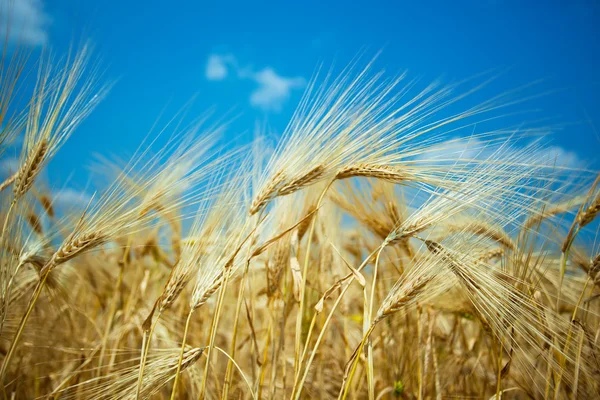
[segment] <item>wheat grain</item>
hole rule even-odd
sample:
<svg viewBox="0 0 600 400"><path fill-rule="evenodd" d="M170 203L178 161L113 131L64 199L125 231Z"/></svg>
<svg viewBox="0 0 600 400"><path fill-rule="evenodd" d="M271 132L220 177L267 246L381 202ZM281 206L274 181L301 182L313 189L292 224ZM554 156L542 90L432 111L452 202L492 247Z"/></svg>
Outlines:
<svg viewBox="0 0 600 400"><path fill-rule="evenodd" d="M600 211L600 193L598 193L595 198L579 217L578 220L579 226L582 228L591 223L596 217Z"/></svg>
<svg viewBox="0 0 600 400"><path fill-rule="evenodd" d="M31 187L35 178L40 170L48 151L48 141L42 140L32 151L19 171L15 179L15 185L13 190L15 199L17 199L24 195Z"/></svg>

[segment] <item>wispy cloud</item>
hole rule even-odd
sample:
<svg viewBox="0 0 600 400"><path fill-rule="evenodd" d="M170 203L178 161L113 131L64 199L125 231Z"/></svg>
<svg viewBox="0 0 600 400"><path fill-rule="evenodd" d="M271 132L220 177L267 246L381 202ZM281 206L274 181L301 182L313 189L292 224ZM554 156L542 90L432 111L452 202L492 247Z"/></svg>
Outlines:
<svg viewBox="0 0 600 400"><path fill-rule="evenodd" d="M235 58L230 55L220 55L214 54L209 56L205 72L205 76L207 80L217 81L225 79L228 76L230 68L235 68Z"/></svg>
<svg viewBox="0 0 600 400"><path fill-rule="evenodd" d="M71 208L85 208L89 204L91 200L91 196L84 192L69 188L65 188L56 193L53 198L54 204L58 206L58 207L70 209Z"/></svg>
<svg viewBox="0 0 600 400"><path fill-rule="evenodd" d="M220 81L232 75L237 79L244 80L251 80L256 84L256 88L250 93L249 101L252 106L266 112L277 112L281 111L283 106L291 96L292 91L302 89L306 84L306 80L302 77L287 77L279 74L271 67L265 67L256 72L251 66L240 67L235 57L230 54L223 55L215 54L211 54L208 59L205 71L205 76L207 80L214 81Z"/></svg>
<svg viewBox="0 0 600 400"><path fill-rule="evenodd" d="M575 168L585 168L585 163L579 157L575 152L569 151L559 146L550 146L543 150L541 157L546 164L550 165L554 165L562 167Z"/></svg>
<svg viewBox="0 0 600 400"><path fill-rule="evenodd" d="M272 68L266 68L255 74L253 78L259 86L251 93L250 102L253 106L260 108L266 111L273 111L277 112L281 111L282 106L290 97L292 90L296 89L300 89L304 87L306 83L303 77L288 78L277 74Z"/></svg>
<svg viewBox="0 0 600 400"><path fill-rule="evenodd" d="M485 159L491 155L491 149L487 146L485 142L477 138L468 136L464 137L452 137L443 142L429 146L426 150L416 158L422 161L434 161L437 163L450 163L459 158L465 160Z"/></svg>
<svg viewBox="0 0 600 400"><path fill-rule="evenodd" d="M50 17L44 10L44 5L42 0L0 0L0 37L5 37L8 33L10 41L14 41L33 46L46 44L48 40L47 28L51 21Z"/></svg>
<svg viewBox="0 0 600 400"><path fill-rule="evenodd" d="M420 161L435 161L439 163L448 163L453 162L457 158L465 160L483 160L492 156L497 147L490 146L483 140L467 136L465 137L454 137L448 142L444 142L431 146L428 150L417 157ZM569 151L557 145L552 145L539 150L536 154L544 165L566 168L584 168L585 164L576 152Z"/></svg>

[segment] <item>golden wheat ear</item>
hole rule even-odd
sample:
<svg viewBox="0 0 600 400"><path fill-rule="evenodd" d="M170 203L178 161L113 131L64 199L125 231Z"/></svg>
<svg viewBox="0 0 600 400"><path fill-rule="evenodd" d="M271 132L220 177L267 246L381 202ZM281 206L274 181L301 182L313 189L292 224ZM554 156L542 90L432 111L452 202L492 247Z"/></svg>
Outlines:
<svg viewBox="0 0 600 400"><path fill-rule="evenodd" d="M104 97L110 89L110 85L102 86L98 84L99 71L97 66L92 65L89 69L91 48L85 44L72 59L68 59L61 67L54 67L51 60L41 64L36 86L27 115L23 147L21 153L21 166L18 172L13 190L16 199L24 195L29 189L38 174L78 126Z"/></svg>
<svg viewBox="0 0 600 400"><path fill-rule="evenodd" d="M134 399L136 395L137 368L133 365L137 365L138 359L134 358L118 364L117 368L107 374L71 385L60 391L61 398L70 399L78 399L82 396L88 399L102 400L115 399ZM146 378L142 387L139 398L146 399L161 391L175 376L179 354L179 349L162 349L149 356L146 369ZM184 353L181 370L185 371L194 366L203 353L204 348L192 348L188 347Z"/></svg>
<svg viewBox="0 0 600 400"><path fill-rule="evenodd" d="M214 195L214 187L197 187L203 180L227 168L234 158L231 154L217 155L218 150L214 147L217 138L216 134L209 133L202 138L190 143L197 130L192 130L184 135L183 139L165 148L150 159L134 158L126 167L122 168L110 186L92 200L68 237L56 251L52 268L77 256L105 244L140 232L161 223L173 224L177 222L179 210L195 205L204 198L211 199Z"/></svg>
<svg viewBox="0 0 600 400"><path fill-rule="evenodd" d="M585 333L580 326L564 319L550 307L536 300L533 294L537 285L508 272L496 269L492 266L480 264L466 252L455 249L461 244L451 239L451 246L458 246L453 249L439 243L428 240L424 242L431 253L439 257L457 278L473 304L479 319L483 320L491 335L500 341L510 339L510 349L518 354L526 348L534 347L550 368L568 384L572 384L575 378L574 371L566 365L576 363L582 374L591 374L595 368L593 355L578 354L578 345L571 339ZM514 356L514 362L520 370L525 371L532 376L537 375L543 378L545 371L538 371L530 360ZM536 387L535 391L543 394L545 387ZM548 346L553 349L554 355L548 354L547 350ZM544 318L540 320L540 312L543 312ZM464 243L465 239L457 239ZM554 390L559 390L557 385Z"/></svg>
<svg viewBox="0 0 600 400"><path fill-rule="evenodd" d="M9 352L2 366L2 377L4 377L10 360L18 345L20 336L45 284L54 269L83 254L141 231L157 224L157 217L148 211L156 208L160 198L160 212L166 214L190 203L196 198L157 196L157 194L166 193L162 189L176 188L189 177L187 169L183 174L173 173L174 169L181 163L197 154L188 152L196 149L187 147L183 151L177 152L163 164L160 155L144 165L145 169L134 175L135 187L127 184L131 175L121 174L99 197L98 201L92 201L67 237L58 246L51 257L40 271L40 279L32 295L17 334L11 344ZM223 168L222 157L214 168ZM138 160L133 160L128 172L132 171ZM207 168L198 170L204 174ZM197 175L192 172L192 177Z"/></svg>
<svg viewBox="0 0 600 400"><path fill-rule="evenodd" d="M330 77L319 87L316 79L311 82L301 103L275 151L268 160L255 188L254 197L249 211L252 215L266 207L271 200L279 196L285 196L319 182L332 178L348 164L355 164L369 157L363 149L370 149L375 153L387 144L385 137L392 134L393 127L392 118L385 113L393 114L388 96L393 88L402 78L389 82L382 79L380 73L371 78L367 77L370 65L362 71L353 75L349 72L330 82Z"/></svg>
<svg viewBox="0 0 600 400"><path fill-rule="evenodd" d="M67 60L61 67L54 67L51 60L41 62L35 89L25 116L26 121L24 125L25 133L20 159L20 165L16 173L5 183L10 184L12 179L13 197L4 220L2 231L0 235L0 242L4 242L8 229L13 222L13 213L18 206L19 202L32 187L40 172L81 122L93 109L108 91L109 86L98 87L97 82L98 74L97 67L93 67L89 72L86 67L89 63L90 48L84 45L72 59ZM84 78L86 73L90 73L89 78Z"/></svg>

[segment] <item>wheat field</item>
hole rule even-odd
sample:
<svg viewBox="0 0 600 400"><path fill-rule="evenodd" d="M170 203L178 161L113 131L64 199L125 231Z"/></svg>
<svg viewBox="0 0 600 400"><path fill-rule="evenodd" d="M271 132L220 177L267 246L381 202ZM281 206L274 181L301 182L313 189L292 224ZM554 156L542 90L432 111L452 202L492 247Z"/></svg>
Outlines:
<svg viewBox="0 0 600 400"><path fill-rule="evenodd" d="M495 77L488 75L460 83L423 85L405 74L390 76L358 60L339 74L323 73L313 79L284 133L274 140L257 132L251 144L237 147L227 142L224 128L203 117L174 132L162 149L143 142L128 162L102 160L98 166L109 181L85 204L60 207L56 204L57 189L43 176L44 169L79 125L110 91L87 45L65 58L41 57L33 74L37 83L29 91L20 84L26 71L27 52L4 53L0 65L0 118L2 153L11 142L19 145L18 167L0 184L0 353L3 399L329 399L440 399L444 398L591 399L600 396L600 234L597 216L600 211L599 172L567 166L547 153L553 130L543 126L502 124L503 118L521 107L520 91L510 90L473 105L468 97ZM21 110L14 106L19 95L29 99ZM492 120L496 129L474 129Z"/></svg>

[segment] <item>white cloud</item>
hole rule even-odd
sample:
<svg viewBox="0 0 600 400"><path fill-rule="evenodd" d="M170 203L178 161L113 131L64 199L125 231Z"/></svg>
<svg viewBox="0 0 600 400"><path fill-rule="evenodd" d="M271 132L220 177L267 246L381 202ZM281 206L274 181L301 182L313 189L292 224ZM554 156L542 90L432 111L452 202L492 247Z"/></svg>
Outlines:
<svg viewBox="0 0 600 400"><path fill-rule="evenodd" d="M33 46L42 45L48 42L47 27L51 21L49 15L45 13L42 0L0 0L0 37L4 37L9 34L9 40Z"/></svg>
<svg viewBox="0 0 600 400"><path fill-rule="evenodd" d="M453 162L458 158L465 160L485 159L491 155L490 150L486 145L486 143L477 138L468 137L452 137L445 141L431 145L422 153L415 157L421 161L434 161L438 163L447 162Z"/></svg>
<svg viewBox="0 0 600 400"><path fill-rule="evenodd" d="M493 156L497 147L488 145L484 140L467 136L468 137L453 137L447 142L442 142L431 146L424 152L416 157L419 161L434 161L437 163L449 163L458 158L465 160L484 160ZM536 152L536 156L539 157L539 161L545 165L566 168L584 168L585 164L576 153L555 145L551 146L543 147Z"/></svg>
<svg viewBox="0 0 600 400"><path fill-rule="evenodd" d="M288 77L280 75L271 67L265 67L257 72L250 66L241 67L234 56L229 54L223 55L211 54L208 59L205 72L205 76L207 80L218 81L225 79L230 75L230 72L235 73L236 78L242 80L251 80L258 86L251 93L249 99L251 105L264 111L268 111L277 112L281 111L283 104L289 99L292 91L303 88L306 84L305 78L299 77Z"/></svg>
<svg viewBox="0 0 600 400"><path fill-rule="evenodd" d="M549 146L543 150L543 152L541 155L543 161L549 165L554 165L562 167L575 168L582 168L585 166L584 163L578 156L575 152L569 151L561 147L557 146Z"/></svg>
<svg viewBox="0 0 600 400"><path fill-rule="evenodd" d="M282 106L289 98L292 90L296 89L300 89L305 86L305 82L304 78L300 77L289 78L278 75L272 68L266 68L255 74L253 78L258 85L257 89L253 91L250 97L250 103L254 106L266 111L281 111Z"/></svg>
<svg viewBox="0 0 600 400"><path fill-rule="evenodd" d="M85 192L79 191L70 188L66 188L61 190L54 196L53 200L56 205L62 208L84 208L88 205L91 200L91 196Z"/></svg>
<svg viewBox="0 0 600 400"><path fill-rule="evenodd" d="M225 79L228 76L230 67L235 68L235 58L230 55L218 55L214 54L209 56L205 72L206 79L216 81Z"/></svg>

